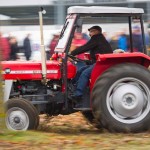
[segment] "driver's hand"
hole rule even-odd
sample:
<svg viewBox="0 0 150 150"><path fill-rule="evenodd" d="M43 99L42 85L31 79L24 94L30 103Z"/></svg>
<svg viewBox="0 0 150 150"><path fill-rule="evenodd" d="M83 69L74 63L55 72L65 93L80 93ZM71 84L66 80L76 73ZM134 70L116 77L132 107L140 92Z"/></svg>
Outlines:
<svg viewBox="0 0 150 150"><path fill-rule="evenodd" d="M68 55L71 55L71 51L70 52L69 50Z"/></svg>
<svg viewBox="0 0 150 150"><path fill-rule="evenodd" d="M86 64L87 65L91 65L92 63L92 61L90 60L84 60Z"/></svg>
<svg viewBox="0 0 150 150"><path fill-rule="evenodd" d="M74 60L68 57L69 62L70 61L72 61Z"/></svg>

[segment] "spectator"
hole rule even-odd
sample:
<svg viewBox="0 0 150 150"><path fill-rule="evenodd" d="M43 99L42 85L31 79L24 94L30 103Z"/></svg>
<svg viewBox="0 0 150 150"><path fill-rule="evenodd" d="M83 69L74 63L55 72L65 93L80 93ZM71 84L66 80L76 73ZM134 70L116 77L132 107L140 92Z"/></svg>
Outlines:
<svg viewBox="0 0 150 150"><path fill-rule="evenodd" d="M108 42L110 42L110 38L109 38L107 33L106 30L102 30L102 33Z"/></svg>
<svg viewBox="0 0 150 150"><path fill-rule="evenodd" d="M150 35L147 33L145 33L145 42L147 51L147 55L149 55L150 57Z"/></svg>
<svg viewBox="0 0 150 150"><path fill-rule="evenodd" d="M17 60L17 54L19 51L19 49L17 41L15 37L11 37L9 41L10 45L10 50L11 48L10 55L10 60Z"/></svg>
<svg viewBox="0 0 150 150"><path fill-rule="evenodd" d="M30 60L31 54L31 46L29 36L30 38L30 34L27 34L26 38L24 40L24 44L23 44L25 56L26 58L26 60Z"/></svg>
<svg viewBox="0 0 150 150"><path fill-rule="evenodd" d="M90 37L85 33L82 34L84 40L85 39L87 41L91 40L90 39Z"/></svg>
<svg viewBox="0 0 150 150"><path fill-rule="evenodd" d="M0 34L0 49L2 58L0 59L4 61L9 60L10 50L10 46L8 40L8 39L3 37L1 31Z"/></svg>
<svg viewBox="0 0 150 150"><path fill-rule="evenodd" d="M113 50L118 49L118 33L115 33L111 38L110 42L109 42Z"/></svg>
<svg viewBox="0 0 150 150"><path fill-rule="evenodd" d="M91 40L90 39L89 35L88 35L86 30L84 29L82 33L83 40L84 39L87 41Z"/></svg>
<svg viewBox="0 0 150 150"><path fill-rule="evenodd" d="M142 38L141 31L139 26L135 26L132 28L133 36L132 34L133 40L133 51L136 52L142 52L143 51L143 47Z"/></svg>
<svg viewBox="0 0 150 150"><path fill-rule="evenodd" d="M72 51L77 48L87 43L87 40L83 38L83 34L81 33L75 33L74 38L72 41L71 47L70 51ZM83 62L77 62L76 67L77 65L77 69L79 69L85 65L85 63ZM84 59L84 53L77 55L77 58L82 59Z"/></svg>
<svg viewBox="0 0 150 150"><path fill-rule="evenodd" d="M59 39L60 34L56 33L58 34L54 34L49 46L50 50L50 54L49 59L54 53L54 51Z"/></svg>
<svg viewBox="0 0 150 150"><path fill-rule="evenodd" d="M147 24L147 28L150 34L150 19Z"/></svg>
<svg viewBox="0 0 150 150"><path fill-rule="evenodd" d="M118 39L118 48L123 50L126 51L127 51L128 47L128 41L127 43L128 39L127 41L127 34L126 36L125 31L121 31Z"/></svg>

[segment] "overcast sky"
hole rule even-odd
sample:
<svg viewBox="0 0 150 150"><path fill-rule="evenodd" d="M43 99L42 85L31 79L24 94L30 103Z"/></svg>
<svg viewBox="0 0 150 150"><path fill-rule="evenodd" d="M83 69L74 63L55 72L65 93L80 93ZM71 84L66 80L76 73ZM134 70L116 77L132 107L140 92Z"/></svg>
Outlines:
<svg viewBox="0 0 150 150"><path fill-rule="evenodd" d="M27 5L41 5L52 4L53 0L24 0L26 1L18 0L0 0L0 6L20 6L24 5L22 6ZM146 1L150 1L148 0L124 0L130 2L131 2L135 1L133 2L137 1L138 3L139 1L143 2ZM59 0L57 1L61 1L63 0ZM88 1L90 0L86 0Z"/></svg>
<svg viewBox="0 0 150 150"><path fill-rule="evenodd" d="M52 0L24 0L26 1L18 0L0 0L0 6L13 6L28 5L40 5L43 4L41 5L48 4L52 4Z"/></svg>

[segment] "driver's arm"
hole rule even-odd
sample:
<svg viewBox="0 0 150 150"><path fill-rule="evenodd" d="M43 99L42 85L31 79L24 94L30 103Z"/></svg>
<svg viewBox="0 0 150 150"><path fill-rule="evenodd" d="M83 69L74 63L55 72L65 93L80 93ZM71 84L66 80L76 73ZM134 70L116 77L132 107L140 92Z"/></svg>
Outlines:
<svg viewBox="0 0 150 150"><path fill-rule="evenodd" d="M84 45L77 48L71 52L69 53L74 56L88 51L94 48L97 44L97 41L94 37L92 38Z"/></svg>

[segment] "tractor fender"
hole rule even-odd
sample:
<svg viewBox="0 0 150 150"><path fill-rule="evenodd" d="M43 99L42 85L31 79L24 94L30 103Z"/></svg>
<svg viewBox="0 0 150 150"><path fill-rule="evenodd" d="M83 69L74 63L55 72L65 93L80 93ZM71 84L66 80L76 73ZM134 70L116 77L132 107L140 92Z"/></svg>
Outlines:
<svg viewBox="0 0 150 150"><path fill-rule="evenodd" d="M105 72L106 70L115 65L128 62L128 63L132 63L139 64L147 68L149 67L150 63L150 58L149 56L139 52L136 52L132 53L121 53L105 54L97 54L96 57L97 60L95 65L93 69L91 75L90 86L90 90L91 92L94 86L95 82L99 76Z"/></svg>

